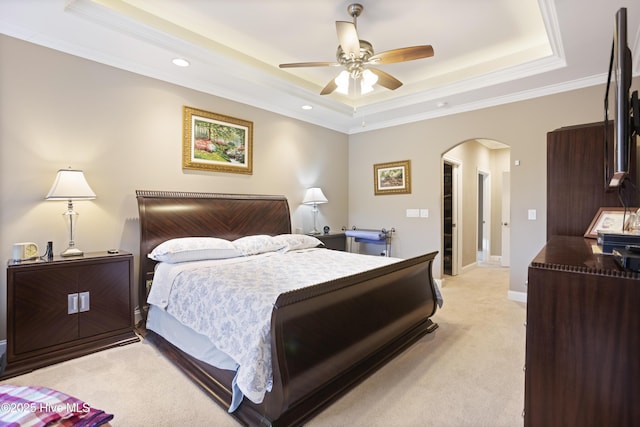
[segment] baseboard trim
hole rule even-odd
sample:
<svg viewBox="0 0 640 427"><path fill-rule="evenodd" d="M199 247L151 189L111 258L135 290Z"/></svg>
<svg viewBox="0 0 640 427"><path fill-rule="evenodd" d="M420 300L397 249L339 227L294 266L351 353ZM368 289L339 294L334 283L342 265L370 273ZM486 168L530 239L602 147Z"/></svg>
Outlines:
<svg viewBox="0 0 640 427"><path fill-rule="evenodd" d="M514 301L526 303L527 301L527 293L525 292L517 291L513 291L509 290L508 293L508 299Z"/></svg>
<svg viewBox="0 0 640 427"><path fill-rule="evenodd" d="M473 262L473 263L468 264L464 266L461 268L462 272L466 272L471 270L478 266L478 264L477 262Z"/></svg>

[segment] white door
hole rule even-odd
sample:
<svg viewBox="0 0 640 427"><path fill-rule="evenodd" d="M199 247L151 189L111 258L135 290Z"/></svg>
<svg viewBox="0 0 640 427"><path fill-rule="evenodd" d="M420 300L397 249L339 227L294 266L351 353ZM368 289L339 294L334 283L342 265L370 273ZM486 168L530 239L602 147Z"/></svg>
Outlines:
<svg viewBox="0 0 640 427"><path fill-rule="evenodd" d="M491 195L490 174L488 171L478 170L478 199L479 203L478 210L478 256L477 261L488 262L490 257L491 221Z"/></svg>
<svg viewBox="0 0 640 427"><path fill-rule="evenodd" d="M501 265L504 267L510 267L510 172L507 171L503 173L502 179L503 183L502 200L501 240L502 249L501 260Z"/></svg>

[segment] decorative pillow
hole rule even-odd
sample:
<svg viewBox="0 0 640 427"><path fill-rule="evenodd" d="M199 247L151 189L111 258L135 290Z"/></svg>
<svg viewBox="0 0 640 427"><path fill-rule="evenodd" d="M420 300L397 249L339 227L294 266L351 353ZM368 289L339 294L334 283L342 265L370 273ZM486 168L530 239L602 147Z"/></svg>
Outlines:
<svg viewBox="0 0 640 427"><path fill-rule="evenodd" d="M322 241L313 236L302 234L282 234L273 237L273 240L277 242L286 244L288 251L311 248L313 248L324 245Z"/></svg>
<svg viewBox="0 0 640 427"><path fill-rule="evenodd" d="M269 252L274 252L286 249L287 245L286 243L275 241L272 236L266 235L253 235L251 236L247 236L234 240L233 243L234 247L245 256L259 254Z"/></svg>
<svg viewBox="0 0 640 427"><path fill-rule="evenodd" d="M209 237L189 237L181 238L171 239L160 244L147 256L153 260L170 263L175 263L213 259L222 259L236 257L243 255L235 248L232 242L224 239Z"/></svg>

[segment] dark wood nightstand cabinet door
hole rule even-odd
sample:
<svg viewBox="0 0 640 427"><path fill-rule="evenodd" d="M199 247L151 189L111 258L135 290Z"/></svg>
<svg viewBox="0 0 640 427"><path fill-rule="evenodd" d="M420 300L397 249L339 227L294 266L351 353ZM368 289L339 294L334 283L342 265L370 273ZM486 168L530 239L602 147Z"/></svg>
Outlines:
<svg viewBox="0 0 640 427"><path fill-rule="evenodd" d="M84 338L120 329L131 328L132 322L129 293L129 263L127 259L122 259L121 261L89 265L80 271L78 283L78 292L89 292L90 298L90 310L79 313L79 337Z"/></svg>
<svg viewBox="0 0 640 427"><path fill-rule="evenodd" d="M59 268L24 271L16 273L15 279L20 285L15 288L14 315L16 320L12 323L15 329L14 340L16 354L22 353L77 339L78 335L78 316L68 315L67 295L77 292L77 274L74 270Z"/></svg>

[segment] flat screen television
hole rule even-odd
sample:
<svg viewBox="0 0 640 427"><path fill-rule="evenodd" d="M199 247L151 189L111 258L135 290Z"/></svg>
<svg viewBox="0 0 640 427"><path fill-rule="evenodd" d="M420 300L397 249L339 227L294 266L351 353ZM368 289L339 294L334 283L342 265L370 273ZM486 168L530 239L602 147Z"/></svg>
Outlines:
<svg viewBox="0 0 640 427"><path fill-rule="evenodd" d="M638 94L636 90L630 97L632 74L632 54L627 41L627 8L620 8L615 15L613 41L604 106L605 110L605 127L609 125L609 112L613 108L613 115L614 137L612 142L613 146L613 167L612 176L608 171L608 160L605 166L606 179L610 188L620 187L628 176L631 160L630 155L632 145L635 141L636 136L640 131L640 115L638 105ZM610 142L606 140L605 147L608 154ZM605 131L605 139L609 133Z"/></svg>

